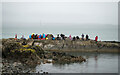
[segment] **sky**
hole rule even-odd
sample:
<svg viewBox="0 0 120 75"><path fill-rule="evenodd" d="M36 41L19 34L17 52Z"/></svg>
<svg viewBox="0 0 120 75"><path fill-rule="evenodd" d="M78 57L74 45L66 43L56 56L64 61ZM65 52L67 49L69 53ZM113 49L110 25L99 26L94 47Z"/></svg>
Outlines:
<svg viewBox="0 0 120 75"><path fill-rule="evenodd" d="M59 25L68 25L68 26L72 24L81 26L90 25L92 26L97 25L117 25L118 23L117 16L118 18L118 8L117 3L111 2L91 2L93 3L87 2L37 2L39 3L33 2L15 2L11 3L9 2L7 3L3 3L2 8L3 26L11 27L20 26L22 27L27 26L38 26L45 25L49 26L49 25L53 26L58 24Z"/></svg>
<svg viewBox="0 0 120 75"><path fill-rule="evenodd" d="M120 0L0 0L3 2L119 2Z"/></svg>
<svg viewBox="0 0 120 75"><path fill-rule="evenodd" d="M96 30L102 31L102 29L105 30L111 31L111 29L119 27L118 26L118 3L116 2L80 2L76 0L73 3L72 0L68 1L67 0L58 2L54 0L49 0L52 2L50 2L47 0L43 1L41 0L41 2L3 2L2 5L2 26L3 32L9 32L18 30L22 31L23 30L35 29L37 29L33 31L44 30L42 29L49 31L50 28L53 32L57 32L53 30L64 31L71 30L75 30L77 31L86 29L91 31L86 31L89 32L93 32L90 30ZM115 35L118 35L116 32ZM106 34L105 34L106 36L108 35ZM116 1L118 0L113 0ZM105 0L107 1L109 0ZM83 32L85 32L84 30Z"/></svg>

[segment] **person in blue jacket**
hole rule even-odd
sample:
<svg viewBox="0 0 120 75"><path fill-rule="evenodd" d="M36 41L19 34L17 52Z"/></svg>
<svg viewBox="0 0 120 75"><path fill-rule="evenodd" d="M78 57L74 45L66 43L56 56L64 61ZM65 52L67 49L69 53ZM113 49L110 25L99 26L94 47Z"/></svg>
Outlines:
<svg viewBox="0 0 120 75"><path fill-rule="evenodd" d="M41 33L39 36L39 40L41 37Z"/></svg>
<svg viewBox="0 0 120 75"><path fill-rule="evenodd" d="M45 39L45 34L43 32L43 39Z"/></svg>
<svg viewBox="0 0 120 75"><path fill-rule="evenodd" d="M30 40L32 35L30 33L29 38Z"/></svg>
<svg viewBox="0 0 120 75"><path fill-rule="evenodd" d="M55 40L55 37L53 37L52 40Z"/></svg>

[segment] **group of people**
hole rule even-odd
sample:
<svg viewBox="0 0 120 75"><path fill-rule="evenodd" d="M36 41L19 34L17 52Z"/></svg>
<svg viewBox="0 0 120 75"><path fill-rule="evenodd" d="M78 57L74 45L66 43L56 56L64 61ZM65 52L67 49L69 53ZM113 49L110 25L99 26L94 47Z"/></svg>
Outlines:
<svg viewBox="0 0 120 75"><path fill-rule="evenodd" d="M39 34L33 34L35 33L29 35L29 39L38 39L43 40L47 40L49 36L47 35L49 34L43 34L45 33L41 34L37 35ZM55 40L55 38L52 34L51 36L52 40Z"/></svg>
<svg viewBox="0 0 120 75"><path fill-rule="evenodd" d="M35 33L29 35L29 39L34 39L45 40L49 39L56 40L65 40L66 38L70 38L69 39L74 41L80 39L80 37L78 36L74 36L73 38L70 34L69 37L67 37L63 34L58 34L57 37L55 37L51 34L43 34L45 33L41 34L37 35L39 34L33 34ZM81 36L81 40L89 40L89 36L87 34L85 38L83 33ZM95 39L96 43L98 40L98 36L96 36ZM17 39L17 33L15 36L15 39ZM21 39L24 39L24 36L22 35Z"/></svg>
<svg viewBox="0 0 120 75"><path fill-rule="evenodd" d="M27 39L23 37L25 36L23 35L22 35L21 39ZM15 34L15 38L17 41L17 34Z"/></svg>
<svg viewBox="0 0 120 75"><path fill-rule="evenodd" d="M84 34L81 35L82 39L81 37L82 40L89 40L89 36L87 34L85 39L84 37ZM78 37L80 36L76 36L76 38L74 35L73 40L76 40L77 38L77 40L81 38ZM71 38L71 35L68 37Z"/></svg>

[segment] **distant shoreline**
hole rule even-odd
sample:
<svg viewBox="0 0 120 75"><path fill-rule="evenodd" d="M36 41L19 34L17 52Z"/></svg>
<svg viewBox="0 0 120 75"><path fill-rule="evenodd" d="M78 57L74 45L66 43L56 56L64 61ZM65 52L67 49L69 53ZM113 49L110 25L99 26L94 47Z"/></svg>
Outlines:
<svg viewBox="0 0 120 75"><path fill-rule="evenodd" d="M115 43L120 43L120 41L101 41L104 42Z"/></svg>

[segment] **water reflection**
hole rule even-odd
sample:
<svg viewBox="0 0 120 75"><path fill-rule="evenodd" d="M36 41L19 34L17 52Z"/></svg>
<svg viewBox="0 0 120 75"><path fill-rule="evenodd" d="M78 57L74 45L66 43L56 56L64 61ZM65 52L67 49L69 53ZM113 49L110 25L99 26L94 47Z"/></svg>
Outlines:
<svg viewBox="0 0 120 75"><path fill-rule="evenodd" d="M55 67L62 67L72 65L75 63L53 63L55 64L51 64ZM81 64L85 62L79 62L76 64Z"/></svg>
<svg viewBox="0 0 120 75"><path fill-rule="evenodd" d="M40 71L41 70L48 71L46 72L53 73L118 73L118 54L114 53L95 53L97 52L93 53L89 53L73 52L66 52L68 53L75 56L82 56L88 60L86 62L78 63L66 63L58 64L60 63L50 64L42 64L37 66L36 68L36 72Z"/></svg>

